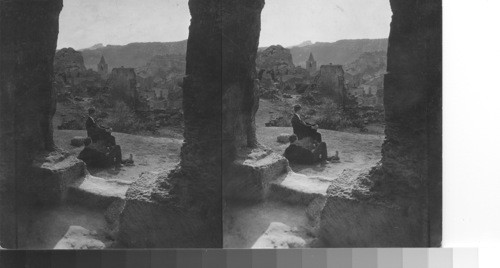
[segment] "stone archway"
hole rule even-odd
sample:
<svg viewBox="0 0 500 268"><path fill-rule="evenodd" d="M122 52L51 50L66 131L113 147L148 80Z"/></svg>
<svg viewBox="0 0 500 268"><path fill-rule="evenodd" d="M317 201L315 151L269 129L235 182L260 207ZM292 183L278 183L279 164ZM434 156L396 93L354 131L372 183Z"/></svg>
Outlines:
<svg viewBox="0 0 500 268"><path fill-rule="evenodd" d="M258 106L255 94L255 59L260 29L260 13L265 1L190 0L191 22L187 56L187 76L184 90L185 140L181 154L181 164L175 172L156 176L138 183L129 193L122 219L135 214L145 217L135 226L121 230L121 239L127 246L146 247L222 247L222 181L231 170L232 164L240 152L246 153L256 147L254 116ZM388 73L386 77L385 103L387 128L381 169L375 169L368 178L357 180L359 189L348 198L335 194L344 190L341 185L330 189L323 214L322 236L332 246L439 246L441 239L441 65L441 1L391 0L393 12L388 57ZM53 147L51 119L55 109L55 100L52 87L52 65L58 33L58 18L62 5L62 0L0 0L0 19L0 168L0 208L1 216L0 240L4 247L15 248L19 246L18 237L21 227L17 217L25 202L21 193L35 156L40 151L49 150ZM360 218L358 229L375 235L353 239L349 235L350 221L353 212L338 213L340 207L358 210L360 216L366 207L373 209L373 215ZM394 222L406 230L395 235L388 226ZM138 239L147 232L152 240ZM147 188L148 195L142 195Z"/></svg>

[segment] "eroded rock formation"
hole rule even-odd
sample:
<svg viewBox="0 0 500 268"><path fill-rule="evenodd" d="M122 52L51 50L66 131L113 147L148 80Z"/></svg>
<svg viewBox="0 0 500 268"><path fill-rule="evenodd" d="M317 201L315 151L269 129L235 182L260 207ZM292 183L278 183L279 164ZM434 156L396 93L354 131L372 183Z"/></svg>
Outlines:
<svg viewBox="0 0 500 268"><path fill-rule="evenodd" d="M267 48L264 51L260 52L256 60L257 67L263 69L284 68L288 67L289 68L293 68L294 66L292 58L292 54L291 54L289 49L284 48L280 45L275 45Z"/></svg>
<svg viewBox="0 0 500 268"><path fill-rule="evenodd" d="M442 192L442 12L441 1L428 0L424 1L411 0L401 1L392 0L391 5L393 12L389 42L387 72L385 76L384 101L386 116L386 139L382 151L383 155L382 162L386 181L379 187L387 189L399 196L407 196L406 192L413 192L411 204L417 207L422 239L420 246L439 246L441 242Z"/></svg>
<svg viewBox="0 0 500 268"><path fill-rule="evenodd" d="M386 138L382 150L383 156L381 166L374 169L368 176L361 175L350 185L358 185L360 190L354 191L354 187L333 186L329 189L327 202L321 215L322 227L322 236L330 245L347 247L370 246L384 247L389 246L418 247L441 246L442 188L442 131L441 127L442 77L442 35L441 24L442 14L441 1L391 0L393 15L389 42L387 75L385 75L384 104L386 115ZM352 221L357 221L356 233L352 233ZM371 235L359 235L360 232Z"/></svg>
<svg viewBox="0 0 500 268"><path fill-rule="evenodd" d="M58 75L64 75L65 78L76 77L82 75L86 70L81 52L76 51L72 48L64 48L57 51L55 55L54 62L54 73Z"/></svg>
<svg viewBox="0 0 500 268"><path fill-rule="evenodd" d="M119 238L124 245L143 247L222 247L221 225L222 211L222 185L221 180L223 169L230 166L241 148L256 146L255 127L254 121L257 108L255 61L260 31L260 13L264 1L190 0L189 5L192 17L187 52L186 75L183 86L183 106L185 123L184 142L179 169L168 175L162 174L142 178L131 186L121 218ZM154 229L155 238L148 241L142 238ZM135 224L126 224L140 218L142 222Z"/></svg>
<svg viewBox="0 0 500 268"><path fill-rule="evenodd" d="M1 0L0 5L0 143L0 216L0 241L5 248L15 248L22 245L22 236L17 233L22 231L23 226L20 224L18 212L22 211L23 198L21 193L29 177L30 165L37 151L49 150L53 148L52 118L56 108L56 97L52 86L53 80L53 62L57 43L59 14L62 8L62 0L41 1L13 1Z"/></svg>

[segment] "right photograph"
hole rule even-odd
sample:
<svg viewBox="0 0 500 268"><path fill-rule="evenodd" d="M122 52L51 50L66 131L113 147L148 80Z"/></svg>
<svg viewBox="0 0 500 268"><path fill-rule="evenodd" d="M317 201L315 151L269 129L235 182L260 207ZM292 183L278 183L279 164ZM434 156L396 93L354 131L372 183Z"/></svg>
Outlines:
<svg viewBox="0 0 500 268"><path fill-rule="evenodd" d="M222 94L222 168L223 248L267 248L440 247L442 238L442 2L438 0L252 0L222 0L220 7L222 58L221 74Z"/></svg>

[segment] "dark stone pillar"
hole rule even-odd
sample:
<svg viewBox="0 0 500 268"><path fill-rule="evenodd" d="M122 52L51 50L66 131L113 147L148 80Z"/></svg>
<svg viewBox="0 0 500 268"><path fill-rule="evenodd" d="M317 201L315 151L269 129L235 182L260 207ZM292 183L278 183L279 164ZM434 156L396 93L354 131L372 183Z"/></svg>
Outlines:
<svg viewBox="0 0 500 268"><path fill-rule="evenodd" d="M21 207L20 193L27 178L30 165L36 152L53 149L52 122L52 117L55 112L56 100L53 87L53 61L57 43L59 14L62 8L62 0L0 0L0 216L0 240L3 246L9 248L16 248L23 242L18 239L21 226L17 214Z"/></svg>
<svg viewBox="0 0 500 268"><path fill-rule="evenodd" d="M384 100L386 116L386 139L382 150L383 156L382 160L384 175L384 180L379 184L380 188L402 198L410 198L409 205L418 208L421 230L417 232L422 236L422 246L440 246L441 241L442 197L442 12L441 0L390 0L393 13L389 40L387 73L385 77Z"/></svg>
<svg viewBox="0 0 500 268"><path fill-rule="evenodd" d="M257 78L255 63L259 41L261 24L260 20L262 8L264 7L264 0L222 0L221 16L222 28L222 68L221 72L222 82L222 129L224 161L233 161L236 153L240 148L257 146L255 123L255 114L259 106Z"/></svg>
<svg viewBox="0 0 500 268"><path fill-rule="evenodd" d="M320 227L320 236L329 246L342 247L420 247L439 246L441 242L442 186L442 149L441 110L442 94L441 75L442 57L441 1L429 0L391 0L393 15L389 40L387 73L384 83L384 101L386 117L386 138L382 150L382 165L376 167L367 172L334 184L328 189L326 202L321 214Z"/></svg>
<svg viewBox="0 0 500 268"><path fill-rule="evenodd" d="M254 121L258 103L255 85L255 61L260 31L260 13L264 1L190 0L189 5L192 16L188 41L186 64L186 75L183 86L183 107L185 124L184 143L181 152L181 163L177 170L169 174L144 176L131 186L127 193L126 204L121 216L119 239L127 247L222 247L222 170L226 163L230 163L235 159L239 148L256 145Z"/></svg>

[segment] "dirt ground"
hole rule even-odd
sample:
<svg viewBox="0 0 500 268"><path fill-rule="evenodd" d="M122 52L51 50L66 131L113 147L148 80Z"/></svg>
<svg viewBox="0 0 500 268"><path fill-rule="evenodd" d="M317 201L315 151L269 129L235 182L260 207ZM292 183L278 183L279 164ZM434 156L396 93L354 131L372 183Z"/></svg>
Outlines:
<svg viewBox="0 0 500 268"><path fill-rule="evenodd" d="M280 222L303 231L306 235L311 229L303 206L292 206L284 203L268 201L260 204L247 204L229 203L225 208L224 215L224 248L250 248L273 222ZM358 170L368 168L375 165L381 158L381 148L385 135L377 134L362 134L319 129L324 141L327 145L329 155L335 155L335 150L339 152L340 161L336 163L309 165L299 165L291 163L291 168L295 172L311 176L321 176L334 180L346 169L353 169ZM283 107L278 107L268 100L261 100L259 109L256 116L257 136L260 143L272 149L281 155L289 144L277 143L276 138L281 134L293 134L292 128L286 127L265 127L265 123L276 114L279 114Z"/></svg>
<svg viewBox="0 0 500 268"><path fill-rule="evenodd" d="M232 248L249 248L262 235L272 222L282 222L292 227L307 230L307 220L304 207L291 206L277 202L265 202L257 205L233 204L225 206L224 233L224 246ZM179 162L180 149L182 145L182 137L175 135L168 137L139 136L120 133L113 133L122 149L123 158L128 158L131 153L135 162L134 166L125 166L117 170L113 168L101 169L89 168L90 173L95 176L107 179L117 179L132 182L143 172L152 171L169 170ZM362 134L324 130L319 130L327 144L330 156L339 150L340 163L321 164L308 166L292 164L292 169L296 172L308 175L317 175L335 179L345 168L358 169L372 166L381 159L381 147L384 135ZM104 230L105 224L101 211L96 211L84 208L71 206L61 206L56 208L46 209L41 209L32 215L30 238L27 247L32 248L51 248L60 240L70 226L75 225L100 232ZM278 153L283 153L288 144L281 144L276 141L277 136L283 133L292 134L292 128L270 127L265 127L265 123L275 114L290 107L278 107L268 100L261 100L256 119L258 141L271 148ZM54 138L57 146L77 155L83 148L70 146L70 139L76 136L86 136L86 131L78 130L54 130Z"/></svg>
<svg viewBox="0 0 500 268"><path fill-rule="evenodd" d="M328 154L333 156L338 150L340 159L340 163L334 163L323 165L320 164L307 166L291 164L292 169L296 172L308 175L322 176L336 178L345 168L356 169L361 169L366 167L375 165L381 158L381 148L385 135L381 134L365 134L348 132L344 132L321 129L317 131L322 134L323 141L327 144ZM256 115L257 135L259 142L269 147L278 153L283 154L288 145L276 142L276 138L281 134L293 134L293 129L290 127L265 127L265 123L274 115L280 112L283 108L267 100L261 100L258 111Z"/></svg>
<svg viewBox="0 0 500 268"><path fill-rule="evenodd" d="M122 157L126 159L133 155L134 162L134 166L124 166L117 170L112 167L103 169L93 168L88 168L91 174L98 177L110 179L116 179L128 181L133 181L138 178L141 173L147 171L153 171L170 170L179 162L180 150L182 143L182 139L141 136L119 133L113 133L116 139L116 143L121 146L122 152ZM54 138L57 146L73 154L78 155L84 147L75 147L70 144L71 139L76 136L87 136L86 131L80 130L54 130Z"/></svg>
<svg viewBox="0 0 500 268"><path fill-rule="evenodd" d="M182 143L182 139L172 138L163 138L143 136L138 136L120 133L113 133L116 139L117 144L121 145L123 158L128 158L131 153L135 162L134 166L124 166L117 170L113 168L100 169L92 168L88 168L92 175L106 179L111 179L122 180L131 182L138 178L141 173L147 171L153 171L168 170L172 168L179 162L180 150ZM63 237L71 226L80 226L104 236L106 225L104 217L104 211L82 207L77 205L70 205L64 204L57 207L37 208L27 213L28 223L27 242L24 248L35 249L52 249ZM70 145L70 140L76 136L86 136L86 131L78 130L54 130L54 139L57 146L75 155L79 154L83 147L74 147Z"/></svg>

